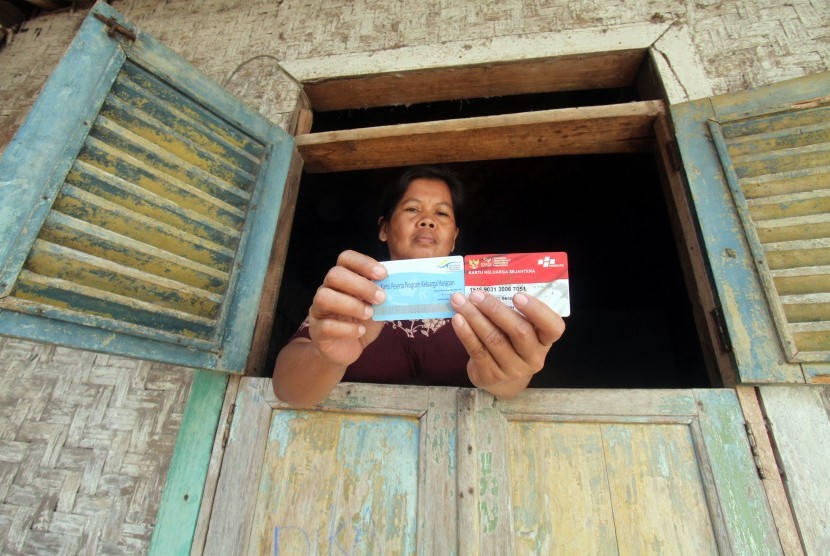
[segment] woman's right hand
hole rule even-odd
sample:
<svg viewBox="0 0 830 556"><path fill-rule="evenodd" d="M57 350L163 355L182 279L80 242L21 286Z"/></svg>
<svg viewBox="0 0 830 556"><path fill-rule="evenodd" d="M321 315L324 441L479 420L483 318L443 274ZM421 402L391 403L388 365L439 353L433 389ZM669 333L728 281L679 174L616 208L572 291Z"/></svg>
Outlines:
<svg viewBox="0 0 830 556"><path fill-rule="evenodd" d="M385 298L385 291L371 281L385 278L388 272L377 260L354 251L346 250L339 255L335 266L328 271L321 286L317 290L309 311L310 338L319 355L326 360L337 365L347 366L357 360L366 346L377 338L384 323L371 320L374 305L382 303Z"/></svg>

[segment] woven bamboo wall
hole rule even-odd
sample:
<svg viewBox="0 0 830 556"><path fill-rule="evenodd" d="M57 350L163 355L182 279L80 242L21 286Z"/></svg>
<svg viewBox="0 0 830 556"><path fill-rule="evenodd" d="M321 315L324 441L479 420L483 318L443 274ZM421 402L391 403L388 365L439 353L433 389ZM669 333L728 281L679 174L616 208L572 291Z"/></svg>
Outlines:
<svg viewBox="0 0 830 556"><path fill-rule="evenodd" d="M0 338L0 528L1 552L14 554L141 553L148 546L168 467L193 373L169 366Z"/></svg>

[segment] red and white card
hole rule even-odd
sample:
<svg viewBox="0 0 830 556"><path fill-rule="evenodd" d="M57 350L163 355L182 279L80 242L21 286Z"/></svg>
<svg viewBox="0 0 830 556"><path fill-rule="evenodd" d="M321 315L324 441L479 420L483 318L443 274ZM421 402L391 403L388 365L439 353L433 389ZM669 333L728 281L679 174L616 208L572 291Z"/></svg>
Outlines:
<svg viewBox="0 0 830 556"><path fill-rule="evenodd" d="M567 253L563 252L466 255L464 259L464 270L465 292L468 296L473 290L485 290L513 308L512 298L515 293L524 292L544 302L561 316L570 316L570 302Z"/></svg>

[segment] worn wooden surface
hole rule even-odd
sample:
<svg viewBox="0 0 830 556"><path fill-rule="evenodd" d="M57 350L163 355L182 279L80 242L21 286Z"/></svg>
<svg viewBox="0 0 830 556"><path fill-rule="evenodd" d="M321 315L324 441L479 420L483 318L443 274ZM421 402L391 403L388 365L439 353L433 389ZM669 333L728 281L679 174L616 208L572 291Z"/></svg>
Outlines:
<svg viewBox="0 0 830 556"><path fill-rule="evenodd" d="M293 143L288 135L241 103L178 56L141 32L127 50L104 32L104 24L91 14L25 125L2 161L0 224L10 241L0 250L2 331L35 339L50 335L56 343L71 343L83 327L104 331L117 341L93 341L89 347L153 359L156 351L171 353L161 361L178 362L190 355L189 364L242 372L254 329L253 315L258 305ZM106 3L98 3L92 14L125 20ZM42 324L36 328L12 326L22 320L9 312L23 313ZM123 350L143 338L144 350ZM85 87L76 86L77 75L84 75ZM66 90L78 93L67 99ZM14 186L26 182L33 187Z"/></svg>
<svg viewBox="0 0 830 556"><path fill-rule="evenodd" d="M669 212L669 219L673 229L676 246L686 285L711 386L716 387L734 385L736 379L734 365L718 329L719 325L714 314L718 305L697 228L696 218L688 196L688 191L683 177L670 123L666 115L655 120L656 152L664 196Z"/></svg>
<svg viewBox="0 0 830 556"><path fill-rule="evenodd" d="M209 466L225 390L228 382L228 374L203 370L195 372L192 387L181 423L162 500L149 550L150 554L186 554L191 545L205 486L205 479Z"/></svg>
<svg viewBox="0 0 830 556"><path fill-rule="evenodd" d="M657 101L644 101L626 104L553 110L493 116L307 134L297 138L297 147L303 157L308 172L325 172L429 163L555 155L624 152L640 152L651 149L654 141L653 122L663 111L663 104Z"/></svg>
<svg viewBox="0 0 830 556"><path fill-rule="evenodd" d="M455 541L455 393L453 389L340 385L319 411L287 409L275 399L269 379L243 378L204 550L211 554L311 553L321 550L394 554L425 553L452 553Z"/></svg>
<svg viewBox="0 0 830 556"><path fill-rule="evenodd" d="M509 490L513 501L512 514L499 516L502 521L510 520L515 546L522 553L532 552L533 543L543 542L549 553L573 550L575 539L587 538L623 553L661 552L674 553L760 553L777 554L781 552L761 485L755 476L751 455L742 427L740 408L732 392L724 390L676 391L628 391L622 392L541 390L490 406L484 399L481 412L501 414L509 432L501 441L487 440L491 450L510 450L509 473L497 479L501 491ZM590 518L577 520L567 513L580 506ZM496 438L499 428L488 427L477 435L480 440L489 434ZM481 547L505 541L482 534ZM574 461L593 460L592 465L576 465ZM537 526L544 515L547 528ZM574 500L563 498L570 493ZM483 522L491 516L481 515Z"/></svg>
<svg viewBox="0 0 830 556"><path fill-rule="evenodd" d="M779 341L774 321L768 309L766 297L725 177L714 147L709 137L707 122L716 115L709 99L671 106L672 119L694 210L698 219L701 235L729 337L732 355L735 359L739 382L750 383L781 382L805 382L800 366L787 363Z"/></svg>
<svg viewBox="0 0 830 556"><path fill-rule="evenodd" d="M827 554L830 550L830 483L827 478L830 474L830 402L825 387L767 386L759 388L761 404L769 422L771 438L777 452L782 469L784 482L795 516L804 549L807 554Z"/></svg>
<svg viewBox="0 0 830 556"><path fill-rule="evenodd" d="M218 420L218 426L213 441L209 464L204 478L203 489L190 551L192 555L201 554L204 550L210 517L214 502L224 454L224 448L226 444L233 412L241 378L241 375L229 375L227 385Z"/></svg>
<svg viewBox="0 0 830 556"><path fill-rule="evenodd" d="M287 176L277 224L276 233L269 260L258 311L254 334L251 344L251 351L247 361L245 375L261 376L271 374L272 370L264 368L270 346L281 282L290 239L294 214L301 181L303 162L295 148ZM293 134L300 135L310 132L312 123L312 113L302 100L296 106Z"/></svg>
<svg viewBox="0 0 830 556"><path fill-rule="evenodd" d="M307 82L304 88L316 110L326 111L471 98L483 98L517 94L631 86L646 52L645 48L624 51L606 52L575 56L566 56L540 60L526 60L508 63L466 66L457 68L440 68L424 71L395 72L391 74L382 74Z"/></svg>
<svg viewBox="0 0 830 556"><path fill-rule="evenodd" d="M759 468L759 473L768 499L784 554L795 556L799 556L804 554L797 527L795 523L792 509L782 479L783 474L777 462L775 453L770 437L770 432L763 414L757 389L753 387L738 386L736 390L747 425L748 429L752 432L754 441L753 455Z"/></svg>
<svg viewBox="0 0 830 556"><path fill-rule="evenodd" d="M830 304L826 298L830 282L828 237L830 236L827 168L830 163L830 108L820 99L795 104L788 110L718 123L709 123L742 222L758 268L781 339L791 361L824 361L830 359ZM826 89L830 93L830 79Z"/></svg>
<svg viewBox="0 0 830 556"><path fill-rule="evenodd" d="M326 403L314 410L289 410L274 400L269 379L243 378L204 551L217 554L316 553L320 551L465 554L595 553L748 554L781 554L781 550L762 487L756 475L737 398L728 390L677 391L673 390L602 391L530 390L513 400L499 401L479 390L340 384Z"/></svg>

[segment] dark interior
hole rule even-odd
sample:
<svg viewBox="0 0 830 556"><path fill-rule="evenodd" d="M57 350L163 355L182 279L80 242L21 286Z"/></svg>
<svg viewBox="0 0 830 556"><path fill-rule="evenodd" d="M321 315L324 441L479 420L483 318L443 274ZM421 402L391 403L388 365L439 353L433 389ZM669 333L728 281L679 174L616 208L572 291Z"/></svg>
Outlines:
<svg viewBox="0 0 830 556"><path fill-rule="evenodd" d="M460 216L461 231L455 254L511 252L560 251L568 252L572 315L566 318L567 331L549 354L546 368L533 378L532 387L627 388L710 387L674 242L653 154L632 155L590 155L498 160L451 164L466 184L467 201ZM276 354L304 318L316 288L341 251L350 247L385 261L387 254L377 237L378 204L381 190L401 174L404 168L303 175L278 304L267 369L271 368ZM627 93L614 90L610 94L618 99ZM356 111L338 117L354 119ZM346 127L361 127L353 122Z"/></svg>

